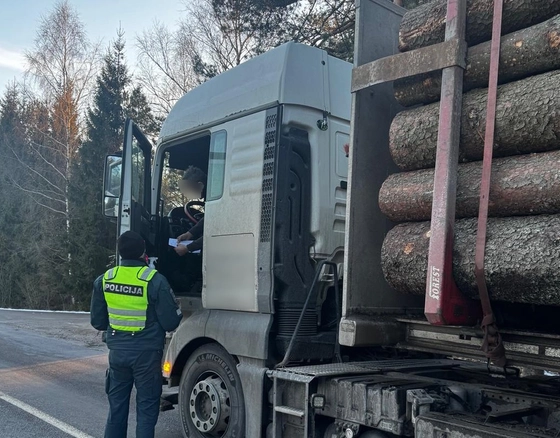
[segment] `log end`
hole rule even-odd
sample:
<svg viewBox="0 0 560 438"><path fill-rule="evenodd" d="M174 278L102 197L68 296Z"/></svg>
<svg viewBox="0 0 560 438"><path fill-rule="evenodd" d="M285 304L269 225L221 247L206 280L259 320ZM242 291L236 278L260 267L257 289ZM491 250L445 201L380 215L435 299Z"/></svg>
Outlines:
<svg viewBox="0 0 560 438"><path fill-rule="evenodd" d="M512 303L523 303L533 305L560 306L560 215L542 215L530 217L491 218L488 223L485 263L486 282L492 300ZM398 225L388 233L382 248L382 269L388 283L397 291L418 295L424 294L429 246L430 226L428 222ZM453 255L453 277L461 292L474 298L478 298L478 290L475 278L475 259L477 219L464 219L456 222Z"/></svg>
<svg viewBox="0 0 560 438"><path fill-rule="evenodd" d="M423 295L425 292L425 286L428 258L428 253L430 234L430 228L429 221L412 226L409 224L403 224L395 226L387 235L382 247L381 259L382 261L382 269L386 280L391 287L396 290L403 293L418 295Z"/></svg>

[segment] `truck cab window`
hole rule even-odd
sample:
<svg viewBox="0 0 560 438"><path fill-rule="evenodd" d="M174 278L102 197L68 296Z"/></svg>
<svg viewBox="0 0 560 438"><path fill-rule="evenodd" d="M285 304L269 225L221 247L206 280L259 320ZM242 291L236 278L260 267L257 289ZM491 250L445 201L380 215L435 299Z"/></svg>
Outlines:
<svg viewBox="0 0 560 438"><path fill-rule="evenodd" d="M143 203L145 194L145 158L142 150L136 138L133 138L132 147L132 198L137 202Z"/></svg>
<svg viewBox="0 0 560 438"><path fill-rule="evenodd" d="M166 153L165 156L162 176L161 195L163 210L163 216L167 216L173 209L183 207L187 201L179 189L179 181L180 181L185 170L172 168L169 165L169 153Z"/></svg>
<svg viewBox="0 0 560 438"><path fill-rule="evenodd" d="M212 135L211 140L209 162L207 200L210 201L221 198L224 188L225 166L226 154L227 136L226 131L218 131Z"/></svg>

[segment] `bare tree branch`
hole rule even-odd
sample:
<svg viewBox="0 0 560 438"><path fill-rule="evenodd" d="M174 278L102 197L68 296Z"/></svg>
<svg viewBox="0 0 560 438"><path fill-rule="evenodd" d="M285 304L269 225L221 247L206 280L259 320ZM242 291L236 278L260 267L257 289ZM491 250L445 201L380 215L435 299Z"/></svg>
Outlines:
<svg viewBox="0 0 560 438"><path fill-rule="evenodd" d="M38 171L32 166L28 164L23 160L19 156L10 145L10 148L20 165L22 165L26 170L34 175L38 176L43 182L47 183L47 185L54 188L60 193L64 194L65 190L59 187L48 179L42 173Z"/></svg>
<svg viewBox="0 0 560 438"><path fill-rule="evenodd" d="M92 87L99 65L101 43L92 44L87 38L84 27L76 11L70 5L68 0L59 0L50 13L42 18L36 36L33 49L25 53L28 66L27 75L39 88L41 95L40 99L34 96L28 88L23 91L32 102L47 102L42 107L45 111L46 120L38 124L29 124L27 151L34 159L29 163L13 150L14 155L26 171L43 185L31 188L18 184L17 187L26 193L50 199L52 189L62 194L65 204L65 217L69 215L69 203L68 196L70 167L80 144L80 135L84 126L82 117L91 94Z"/></svg>
<svg viewBox="0 0 560 438"><path fill-rule="evenodd" d="M167 114L178 99L197 84L190 56L192 43L180 29L174 33L170 32L166 27L156 21L152 28L142 33L137 39L137 46L140 51L138 62L140 72L138 76L139 81L149 93L150 99L156 110L162 114Z"/></svg>
<svg viewBox="0 0 560 438"><path fill-rule="evenodd" d="M12 185L16 187L20 190L26 193L39 196L53 202L60 203L64 206L65 204L65 200L63 199L58 199L51 196L49 196L42 192L40 192L36 190L27 189L22 186L16 181L12 177L11 181ZM52 209L57 212L64 215L66 214L64 210L60 211Z"/></svg>

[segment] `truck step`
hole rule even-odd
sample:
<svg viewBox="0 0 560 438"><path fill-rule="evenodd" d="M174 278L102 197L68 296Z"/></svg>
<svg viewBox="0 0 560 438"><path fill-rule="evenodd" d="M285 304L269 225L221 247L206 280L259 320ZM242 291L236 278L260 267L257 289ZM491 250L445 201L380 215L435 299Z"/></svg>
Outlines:
<svg viewBox="0 0 560 438"><path fill-rule="evenodd" d="M287 406L275 406L274 409L276 412L300 418L304 418L305 414L304 410L297 409L295 408L291 408Z"/></svg>
<svg viewBox="0 0 560 438"><path fill-rule="evenodd" d="M453 367L459 364L455 361L446 359L416 360L407 359L403 360L398 359L396 360L386 360L357 362L339 363L294 367L287 367L269 371L267 375L271 378L302 383L308 383L318 377L323 377L349 375L372 374L390 371L398 371L403 372L409 369L423 369L447 367Z"/></svg>

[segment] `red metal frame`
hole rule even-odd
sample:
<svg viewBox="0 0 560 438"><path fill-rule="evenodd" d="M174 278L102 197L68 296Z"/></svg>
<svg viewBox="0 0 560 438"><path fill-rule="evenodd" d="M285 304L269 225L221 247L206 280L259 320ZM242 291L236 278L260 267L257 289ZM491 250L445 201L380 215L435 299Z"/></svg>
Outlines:
<svg viewBox="0 0 560 438"><path fill-rule="evenodd" d="M493 26L491 47L489 80L483 160L480 194L478 223L476 243L475 264L475 274L481 302L483 314L482 327L484 331L483 349L489 359L499 366L505 366L506 362L505 351L500 335L496 326L486 281L484 264L487 229L487 224L491 176L491 170L495 132L495 124L497 100L497 94L499 63L500 54L503 0L494 0Z"/></svg>
<svg viewBox="0 0 560 438"><path fill-rule="evenodd" d="M480 317L480 307L473 301L463 296L455 284L452 273L453 243L456 202L456 192L463 85L463 67L453 66L442 70L442 85L435 170L431 229L425 302L425 316L432 325L473 325ZM446 28L445 37L446 41L453 39L465 41L466 15L466 0L448 0L447 5Z"/></svg>

